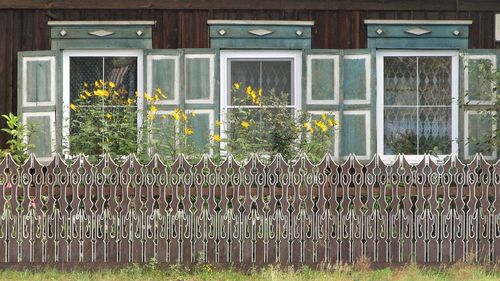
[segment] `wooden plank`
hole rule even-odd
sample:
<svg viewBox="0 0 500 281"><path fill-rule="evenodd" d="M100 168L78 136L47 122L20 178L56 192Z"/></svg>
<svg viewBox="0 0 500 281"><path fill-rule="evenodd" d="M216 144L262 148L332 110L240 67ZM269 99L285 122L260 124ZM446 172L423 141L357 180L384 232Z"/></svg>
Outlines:
<svg viewBox="0 0 500 281"><path fill-rule="evenodd" d="M13 98L10 92L11 90L8 78L9 70L12 64L8 64L8 56L9 58L8 45L11 43L7 40L8 34L8 11L0 11L0 78L0 114L7 114L10 110L9 100ZM4 147L7 140L7 135L4 131L0 131L0 148ZM3 117L0 121L0 127L4 127Z"/></svg>
<svg viewBox="0 0 500 281"><path fill-rule="evenodd" d="M211 128L211 122L210 118L211 118L209 113L196 113L195 117L192 117L190 121L190 125L192 128L194 133L189 139L189 140L199 152L208 153L207 148L210 142L210 137L213 133L212 132L213 128Z"/></svg>
<svg viewBox="0 0 500 281"><path fill-rule="evenodd" d="M366 149L366 143L368 140L366 131L370 129L366 127L366 120L367 116L363 114L344 113L343 118L341 125L341 138L340 136L341 144L341 156L348 156L351 152L359 156L363 156L369 153Z"/></svg>
<svg viewBox="0 0 500 281"><path fill-rule="evenodd" d="M355 59L344 59L343 91L343 95L344 99L359 100L365 100L367 96L366 89L366 74L367 68L365 70L366 58L357 58Z"/></svg>
<svg viewBox="0 0 500 281"><path fill-rule="evenodd" d="M189 10L208 9L227 9L272 10L306 9L315 10L422 10L429 11L464 10L487 11L500 11L500 4L495 0L481 0L477 1L469 0L461 0L457 1L453 0L440 1L422 0L418 1L404 0L388 0L384 1L374 0L353 0L349 1L343 0L312 0L308 1L294 0L269 1L265 0L256 0L252 1L240 0L226 1L228 0L212 0L208 1L200 0L187 1L177 0L133 0L111 1L90 0L86 1L70 0L65 1L43 0L4 0L0 2L0 9L87 9L91 7L98 10L107 9L168 9L172 10L183 9Z"/></svg>
<svg viewBox="0 0 500 281"><path fill-rule="evenodd" d="M110 25L102 26L68 26L62 25L64 26L51 27L51 38L56 39L104 39L102 38L111 39L144 39L152 37L152 31L150 26L108 26ZM91 34L99 30L104 30L112 33L103 37ZM66 32L62 37L60 33L63 30ZM142 31L140 36L135 32Z"/></svg>
<svg viewBox="0 0 500 281"><path fill-rule="evenodd" d="M310 68L311 66L311 81L308 82L312 84L311 87L311 98L315 100L330 100L334 98L334 79L335 75L337 75L334 65L334 59L324 59L312 58Z"/></svg>
<svg viewBox="0 0 500 281"><path fill-rule="evenodd" d="M414 24L410 24L402 23L400 24L391 25L375 24L370 24L368 27L368 36L371 38L448 38L452 40L458 38L468 38L469 32L468 25L453 25L449 24L437 25L433 25L419 24L418 27L429 31L429 33L419 35L415 35L407 32L407 30L411 30L417 26ZM384 32L380 34L375 33L379 28ZM456 35L452 33L457 29L460 33Z"/></svg>
<svg viewBox="0 0 500 281"><path fill-rule="evenodd" d="M286 39L294 39L311 38L311 30L310 26L278 26L270 24L249 25L243 24L244 25L236 24L217 24L210 26L210 37L213 38L227 39L238 38L247 38L258 39L263 38ZM264 29L269 31L270 33L262 35L258 35L250 32L259 29ZM295 33L299 30L301 31L300 35ZM224 29L224 34L219 32Z"/></svg>
<svg viewBox="0 0 500 281"><path fill-rule="evenodd" d="M49 116L45 116L39 115L41 116L27 117L26 119L28 124L34 127L32 128L37 128L33 133L28 143L35 145L35 148L31 151L39 157L52 157L52 141L50 132L54 129L51 128L51 123L52 121Z"/></svg>
<svg viewBox="0 0 500 281"><path fill-rule="evenodd" d="M303 49L310 49L311 47L310 41L311 42L310 38L285 39L273 38L245 38L247 39L239 38L213 38L211 41L211 48L215 48L240 49Z"/></svg>
<svg viewBox="0 0 500 281"><path fill-rule="evenodd" d="M460 196L463 192L460 187L453 183L449 186L449 191L445 191L443 187L437 188L427 182L420 189L412 188L407 194L404 188L400 186L387 184L386 186L374 185L372 191L364 185L358 192L359 195L364 196L370 195L379 196L383 194L383 189L386 189L386 195L391 194L393 189L398 196L408 195L413 196L428 196L432 195L440 197L448 195L453 196ZM203 196L207 196L212 195L216 197L224 196L231 197L237 191L241 194L245 194L247 188L243 186L232 187L228 187L224 190L218 188L212 191L208 188L203 188L178 186L176 190L172 185L166 185L162 194L160 189L153 189L153 196L158 197L161 195L170 198L175 194L199 194ZM266 187L264 188L253 185L248 187L248 193L252 196L273 196L271 195L282 196L286 191L290 197L297 193L303 196L309 193L315 196L319 194L319 188L301 188L296 190L277 187L272 188ZM352 184L345 188L345 194L341 187L336 189L337 185L325 184L323 194L326 198L332 196L339 197L347 196L351 198L355 196L357 187ZM135 188L130 186L121 185L116 189L111 189L110 186L105 185L102 191L102 195L107 196L113 195L121 197L127 188L129 194L135 194ZM64 197L71 198L75 193L79 196L85 195L85 189L74 190L70 187L61 190L59 187L52 190L55 197ZM484 193L489 197L494 196L496 191L494 188L483 189L483 187L479 186L469 190L474 193L476 197L481 197ZM15 189L5 189L5 195L10 197ZM39 191L42 196L48 196L47 188ZM35 196L35 189L29 189L30 196ZM96 196L97 192L89 192L92 196ZM146 198L142 194L141 198ZM22 192L20 188L18 193Z"/></svg>
<svg viewBox="0 0 500 281"><path fill-rule="evenodd" d="M447 38L377 38L371 39L370 37L369 44L369 48L389 48L412 49L466 49L468 44L468 40L463 38L461 39L456 39L452 41Z"/></svg>
<svg viewBox="0 0 500 281"><path fill-rule="evenodd" d="M148 49L152 49L152 44L150 40L136 39L123 39L86 39L56 40L52 40L52 50L67 49L97 49L120 48L125 48Z"/></svg>
<svg viewBox="0 0 500 281"><path fill-rule="evenodd" d="M156 89L160 88L167 96L166 100L174 100L175 96L175 86L174 88L175 80L175 73L177 70L175 66L175 60L171 58L166 59L160 59L152 61L152 73L149 75L152 75L152 87L150 91L151 95Z"/></svg>
<svg viewBox="0 0 500 281"><path fill-rule="evenodd" d="M186 84L186 99L192 99L196 100L201 99L210 99L210 59L205 57L203 58L186 58L185 62Z"/></svg>

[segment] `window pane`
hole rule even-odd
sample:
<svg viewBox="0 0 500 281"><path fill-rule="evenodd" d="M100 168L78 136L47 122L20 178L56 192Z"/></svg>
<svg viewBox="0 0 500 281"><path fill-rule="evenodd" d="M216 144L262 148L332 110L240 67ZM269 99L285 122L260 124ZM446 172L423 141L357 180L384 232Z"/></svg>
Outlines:
<svg viewBox="0 0 500 281"><path fill-rule="evenodd" d="M92 84L96 81L103 79L103 57L70 57L70 100L72 101L78 99L80 90L82 89L84 83Z"/></svg>
<svg viewBox="0 0 500 281"><path fill-rule="evenodd" d="M278 94L283 93L291 93L291 61L262 61L262 81L261 85L265 94L273 91ZM291 98L288 103L291 104Z"/></svg>
<svg viewBox="0 0 500 281"><path fill-rule="evenodd" d="M418 57L418 73L419 83L418 87L419 97L419 105L451 105L451 57Z"/></svg>
<svg viewBox="0 0 500 281"><path fill-rule="evenodd" d="M251 102L243 103L242 101L245 96L245 91L244 87L249 86L256 87L260 87L260 61L231 61L231 70L230 85L233 85L235 83L241 83L242 87L239 91L235 91L231 93L231 105L241 106L244 105L251 105Z"/></svg>
<svg viewBox="0 0 500 281"><path fill-rule="evenodd" d="M117 89L122 89L128 92L128 95L124 95L120 96L125 100L130 97L130 98L134 97L134 94L137 88L137 57L104 57L104 73L105 81L110 82L114 82Z"/></svg>
<svg viewBox="0 0 500 281"><path fill-rule="evenodd" d="M451 110L452 96L451 89L452 73L451 68L452 60L450 56L437 57L421 56L414 56L410 57L384 57L384 154L419 154L430 153L447 154L451 152Z"/></svg>
<svg viewBox="0 0 500 281"><path fill-rule="evenodd" d="M419 154L427 153L433 151L439 154L447 154L451 153L451 107L434 107L432 108L420 108L418 114L419 112Z"/></svg>
<svg viewBox="0 0 500 281"><path fill-rule="evenodd" d="M136 151L137 123L137 107L128 103L128 98L135 98L135 92L137 88L137 57L70 57L70 102L77 107L70 111L70 146L72 153L98 154L102 152L101 142L115 138L123 141L110 143L107 150L118 155L125 155ZM100 80L115 83L115 88L107 87L109 95L102 97L84 94L80 95L80 91L84 89L84 83L88 84L87 90L91 92L95 89L94 82Z"/></svg>
<svg viewBox="0 0 500 281"><path fill-rule="evenodd" d="M384 105L417 105L417 61L416 57L386 57L384 60Z"/></svg>
<svg viewBox="0 0 500 281"><path fill-rule="evenodd" d="M282 144L287 142L287 137L293 136L298 137L298 130L294 130L295 119L294 110L293 108L285 107L267 107L263 108L233 108L229 110L227 118L228 122L227 133L229 137L235 139L239 137L242 137L251 145L258 143L265 151L269 151L274 144ZM244 130L241 123L243 121L249 122L251 129L249 130ZM246 135L242 136L238 135L238 132L242 132ZM277 119L282 121L280 122L273 122ZM268 147L263 147L267 144Z"/></svg>
<svg viewBox="0 0 500 281"><path fill-rule="evenodd" d="M132 98L137 88L137 57L70 57L70 97L71 101L78 99L80 90L82 89L84 83L91 85L96 81L100 80L104 80L108 82L114 82L117 89L125 90L127 94L120 97L126 101L128 97Z"/></svg>
<svg viewBox="0 0 500 281"><path fill-rule="evenodd" d="M250 60L240 61L235 60L230 62L231 63L230 72L230 85L240 82L243 87L250 86L263 89L263 94L275 93L279 94L286 93L287 104L292 105L292 62L289 60L276 60L248 61ZM252 105L238 102L245 94L245 89L240 90L231 94L230 104L238 106L247 105Z"/></svg>
<svg viewBox="0 0 500 281"><path fill-rule="evenodd" d="M411 154L418 154L417 149L418 146L417 141L417 108L405 108L397 107L395 108L385 108L384 113L384 154L396 154L400 153Z"/></svg>

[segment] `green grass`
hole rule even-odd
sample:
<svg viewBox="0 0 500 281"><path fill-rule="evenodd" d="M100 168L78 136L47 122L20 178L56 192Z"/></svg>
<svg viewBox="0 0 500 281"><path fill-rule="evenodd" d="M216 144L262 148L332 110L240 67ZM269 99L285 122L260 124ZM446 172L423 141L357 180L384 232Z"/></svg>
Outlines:
<svg viewBox="0 0 500 281"><path fill-rule="evenodd" d="M154 265L140 266L133 266L110 269L63 271L49 268L38 270L13 270L9 269L0 271L0 280L13 280L17 281L26 280L32 281L41 280L114 280L118 281L135 280L145 281L150 280L173 280L177 281L186 280L246 280L250 281L267 280L288 281L343 280L373 280L377 281L390 280L458 280L462 281L473 280L500 280L500 267L490 266L486 267L477 265L461 263L448 267L425 267L414 265L409 265L402 267L371 270L368 262L354 265L338 265L318 270L304 268L300 269L269 267L247 271L239 271L232 269L215 269L209 265L201 265L190 271L179 266L174 266L167 268L158 268Z"/></svg>

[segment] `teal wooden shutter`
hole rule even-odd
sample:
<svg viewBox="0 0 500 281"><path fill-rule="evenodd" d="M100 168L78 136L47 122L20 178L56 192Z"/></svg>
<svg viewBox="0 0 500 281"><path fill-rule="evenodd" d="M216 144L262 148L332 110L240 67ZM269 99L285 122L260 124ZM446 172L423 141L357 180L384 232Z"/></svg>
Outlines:
<svg viewBox="0 0 500 281"><path fill-rule="evenodd" d="M324 113L333 113L337 119L340 119L340 111L341 107L339 102L340 82L340 64L341 50L306 50L304 53L303 64L304 68L303 75L304 78L302 99L304 102L302 109L313 115L320 115ZM339 134L334 134L332 155L337 159L339 156Z"/></svg>
<svg viewBox="0 0 500 281"><path fill-rule="evenodd" d="M485 158L490 160L494 160L498 159L498 147L484 144L477 144L489 136L492 136L499 125L497 119L490 117L499 114L499 110L495 105L496 96L492 94L495 89L496 85L491 80L487 80L478 70L479 64L491 64L493 72L500 67L500 50L483 50L475 49L461 51L460 77L461 85L461 97L462 105L460 109L460 130L459 132L460 140L459 144L465 159L470 159L477 153L482 153Z"/></svg>
<svg viewBox="0 0 500 281"><path fill-rule="evenodd" d="M44 162L50 161L55 153L60 142L60 126L60 119L56 114L56 108L60 108L61 104L57 92L58 84L60 79L57 75L56 66L57 56L55 51L38 51L36 52L20 52L18 55L18 112L22 117L23 123L31 129L32 133L30 137L27 141L36 147L31 151L37 156L39 161Z"/></svg>
<svg viewBox="0 0 500 281"><path fill-rule="evenodd" d="M153 94L159 87L166 96L166 98L162 98L157 103L158 106L165 110L170 110L176 107L180 106L181 80L180 62L181 54L179 50L148 50L146 53L146 93Z"/></svg>
<svg viewBox="0 0 500 281"><path fill-rule="evenodd" d="M182 49L180 50L148 50L146 53L146 66L147 92L153 95L158 87L167 95L167 99L162 99L156 103L158 111L155 113L158 115L170 115L177 107L187 113L195 116L190 116L190 125L194 132L191 138L197 148L202 152L208 152L208 145L210 141L210 136L214 134L215 120L219 116L218 77L218 52L211 49ZM164 131L156 132L161 135L167 133ZM149 107L145 107L146 112Z"/></svg>
<svg viewBox="0 0 500 281"><path fill-rule="evenodd" d="M195 116L191 118L191 125L194 131L192 140L199 149L204 152L209 152L208 147L211 141L210 136L217 134L215 126L215 120L219 120L219 87L218 83L219 79L219 54L218 50L212 49L185 49L183 59L184 67L184 102L186 112L190 114L194 112Z"/></svg>
<svg viewBox="0 0 500 281"><path fill-rule="evenodd" d="M320 114L326 112L333 112L340 121L339 132L334 139L334 157L346 157L353 152L361 161L370 159L375 147L375 132L371 122L375 117L375 103L374 92L375 88L373 51L369 50L310 50L305 54L306 70L305 109L313 114Z"/></svg>
<svg viewBox="0 0 500 281"><path fill-rule="evenodd" d="M182 92L182 74L181 65L182 51L175 49L158 49L154 50L145 50L145 72L146 82L145 91L153 97L159 88L165 96L154 102L158 112L153 113L157 117L152 121L153 125L149 133L148 140L151 144L154 140L159 143L151 147L150 153L158 153L164 155L168 155L169 151L165 141L177 132L176 123L169 117L176 108L182 108L184 104L180 103L183 99ZM147 114L152 114L150 111L150 105L146 99L144 99L144 118L147 118Z"/></svg>
<svg viewBox="0 0 500 281"><path fill-rule="evenodd" d="M342 58L340 99L342 103L340 126L340 137L341 141L340 148L340 156L345 157L352 153L356 155L361 160L368 160L371 158L376 145L376 132L372 122L375 118L375 81L374 53L369 49L363 49L361 50L345 50Z"/></svg>

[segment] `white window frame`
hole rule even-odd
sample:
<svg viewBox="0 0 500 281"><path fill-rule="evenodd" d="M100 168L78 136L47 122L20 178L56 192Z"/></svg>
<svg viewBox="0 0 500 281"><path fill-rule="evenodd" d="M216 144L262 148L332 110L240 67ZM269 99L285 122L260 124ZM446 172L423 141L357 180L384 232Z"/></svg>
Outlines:
<svg viewBox="0 0 500 281"><path fill-rule="evenodd" d="M113 50L67 50L63 51L63 94L62 135L63 153L67 158L70 154L69 140L70 130L70 58L73 57L137 57L137 92L142 93L144 85L144 71L143 59L144 53L142 49L115 49ZM138 137L137 141L139 142L140 130L143 118L141 114L138 113L137 117ZM137 107L139 111L143 108L143 95L139 94L137 98Z"/></svg>
<svg viewBox="0 0 500 281"><path fill-rule="evenodd" d="M229 61L235 59L253 59L257 60L261 59L265 60L274 59L292 59L292 70L293 74L292 87L293 91L292 95L293 107L296 110L300 110L302 106L301 104L302 90L302 51L288 50L230 50L226 51L222 50L220 52L220 118L222 123L220 129L220 135L222 139L228 137L225 133L226 129L225 125L226 123L225 117L227 113L228 101L228 92L231 88L228 68L229 66ZM225 143L221 142L221 150L224 151L225 147Z"/></svg>
<svg viewBox="0 0 500 281"><path fill-rule="evenodd" d="M451 89L452 98L451 111L452 124L451 133L451 154L458 154L458 146L459 94L459 79L458 75L459 65L459 52L454 50L378 50L376 54L377 92L376 114L377 124L377 153L381 156L382 160L389 162L395 159L395 155L385 155L384 152L384 57L419 56L444 56L451 57L451 76L452 74ZM405 159L412 163L416 163L421 161L424 159L424 155L405 155ZM441 161L450 155L438 155L437 159L433 157L436 160Z"/></svg>

